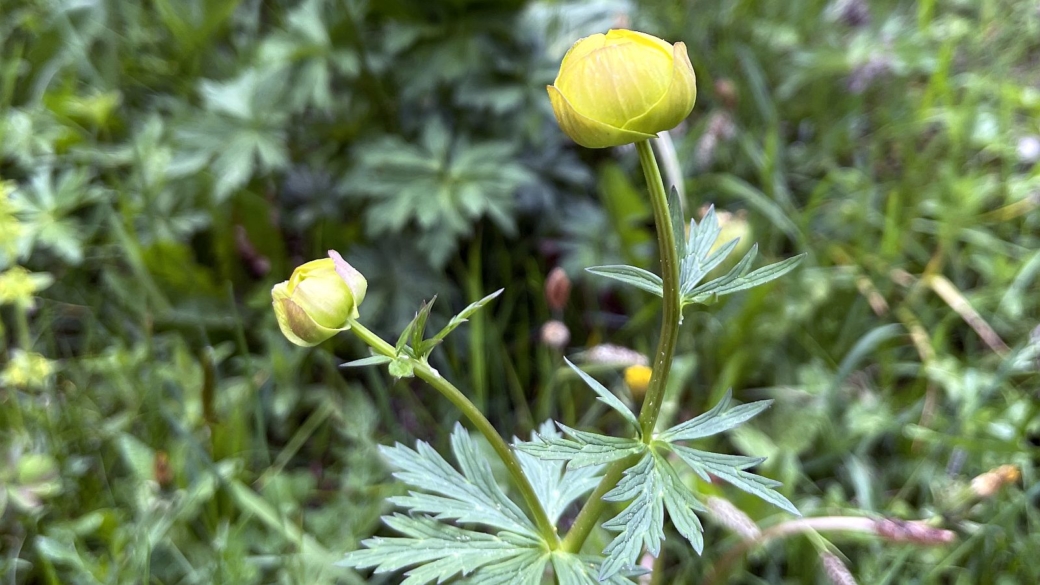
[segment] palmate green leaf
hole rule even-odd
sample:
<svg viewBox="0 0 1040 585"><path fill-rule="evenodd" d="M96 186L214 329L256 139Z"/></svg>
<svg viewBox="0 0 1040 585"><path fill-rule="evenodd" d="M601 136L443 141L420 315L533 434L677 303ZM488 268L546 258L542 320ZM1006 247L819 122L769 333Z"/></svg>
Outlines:
<svg viewBox="0 0 1040 585"><path fill-rule="evenodd" d="M759 458L705 452L674 443L709 436L732 429L768 408L773 401L763 401L730 408L731 396L729 392L713 409L700 416L680 424L660 434L635 465L629 468L615 488L603 496L606 501L629 502L623 511L603 524L605 528L619 533L602 552L608 557L600 567L599 578L609 578L636 561L642 549L657 557L664 534L664 515L666 510L672 523L699 554L703 549L703 528L696 512L705 510L693 492L683 484L674 469L661 453L671 450L707 482L714 476L794 514L799 514L793 504L773 489L781 484L746 471L764 460ZM620 443L621 439L603 437L560 426L572 438L545 442L537 456L567 458L573 466L575 460L616 458L640 451L634 446Z"/></svg>
<svg viewBox="0 0 1040 585"><path fill-rule="evenodd" d="M486 216L507 233L514 230L513 214L514 194L519 187L534 181L535 177L526 167L516 161L515 144L502 141L469 142L464 135L452 135L442 122L434 121L425 125L419 144L409 143L394 135L368 143L356 154L356 167L343 182L345 193L371 201L363 222L370 236L401 232L406 225L413 225L419 229L421 247L433 266L440 267L447 261L459 238L469 233L473 222Z"/></svg>
<svg viewBox="0 0 1040 585"><path fill-rule="evenodd" d="M292 79L285 102L288 110L297 112L310 105L327 112L334 106L332 86L333 80L339 78L354 79L360 71L360 59L353 49L340 46L330 37L330 31L339 24L335 19L343 12L328 10L332 7L323 0L307 0L300 3L286 14L284 30L275 31L265 36L257 49L257 61L266 67L275 68L289 68L292 73ZM350 98L348 94L341 93L335 97L342 102Z"/></svg>
<svg viewBox="0 0 1040 585"><path fill-rule="evenodd" d="M769 282L778 278L791 271L805 258L804 253L758 269L750 273L747 272L754 257L757 253L757 243L741 261L727 274L693 289L687 294L682 295L684 304L697 303L708 303L718 297L749 289Z"/></svg>
<svg viewBox="0 0 1040 585"><path fill-rule="evenodd" d="M676 247L680 257L680 267L679 286L682 305L711 303L721 296L749 289L774 280L793 270L805 258L803 254L766 266L749 273L750 267L757 254L757 244L725 275L704 284L698 285L703 278L716 268L729 256L739 243L739 238L726 242L712 252L712 248L721 233L714 207L710 207L701 222L691 221L689 237L685 240L681 227L681 214L673 209L678 207L677 195L670 205L671 219L677 240ZM628 284L658 296L663 296L663 285L660 277L644 269L626 265L607 265L588 268L589 272Z"/></svg>
<svg viewBox="0 0 1040 585"><path fill-rule="evenodd" d="M555 436L549 437L540 435L536 441L522 443L517 446L520 451L541 459L557 461L566 461L568 469L608 463L646 450L646 445L638 439L614 437L581 431L557 423L561 430L572 439L568 439Z"/></svg>
<svg viewBox="0 0 1040 585"><path fill-rule="evenodd" d="M177 157L181 162L174 165L201 166L209 163L214 179L214 195L218 201L224 201L234 192L248 183L255 175L281 169L289 164L289 155L286 147L287 133L285 126L287 115L283 108L282 98L290 85L285 71L257 69L246 69L236 78L225 81L202 80L198 89L207 111L198 114L177 128L175 135L179 147Z"/></svg>
<svg viewBox="0 0 1040 585"><path fill-rule="evenodd" d="M393 476L411 486L418 488L423 492L412 491L409 495L390 498L390 502L412 512L430 514L439 519L450 519L466 523L478 523L490 527L523 535L535 540L539 539L537 530L521 509L506 496L493 477L489 464L479 451L466 430L457 425L451 436L452 449L461 471L457 471L427 443L417 442L415 451L400 444L380 450L397 470Z"/></svg>
<svg viewBox="0 0 1040 585"><path fill-rule="evenodd" d="M655 459L649 452L635 465L627 470L618 485L603 496L604 500L615 502L631 501L623 511L603 524L605 529L621 532L607 546L603 552L607 557L600 569L599 580L607 579L621 571L626 565L635 565L643 548L656 558L660 551L660 544L664 537L664 505L660 475L655 472Z"/></svg>
<svg viewBox="0 0 1040 585"><path fill-rule="evenodd" d="M672 524L681 535L688 540L695 551L699 554L703 551L703 527L695 512L702 512L706 509L691 491L681 480L671 465L655 452L655 470L660 474L663 490L664 504Z"/></svg>
<svg viewBox="0 0 1040 585"><path fill-rule="evenodd" d="M660 444L673 451L703 479L710 482L713 475L722 479L735 487L758 497L796 515L800 514L790 501L773 489L782 484L744 471L760 463L765 459L707 452L680 445L675 442L698 439L718 434L732 429L756 416L772 405L772 399L730 407L732 393L728 392L712 409L699 416L670 428L657 436L654 444Z"/></svg>
<svg viewBox="0 0 1040 585"><path fill-rule="evenodd" d="M684 254L680 256L680 290L683 295L693 289L696 285L712 268L723 260L736 243L728 244L729 248L722 247L714 254L710 254L711 249L721 232L715 211L714 206L710 206L706 214L699 223L691 219L689 237L684 249Z"/></svg>
<svg viewBox="0 0 1040 585"><path fill-rule="evenodd" d="M383 453L398 470L393 476L424 491L388 499L392 503L407 509L411 515L397 514L383 518L384 523L404 536L389 538L377 537L363 541L364 549L348 553L340 564L357 569L374 568L377 574L408 569L403 584L422 585L462 577L458 582L474 585L540 585L550 556L533 524L499 487L484 456L461 425L457 425L451 436L451 444L459 469L455 469L426 443L418 442L414 450L401 445L383 449ZM556 484L573 480L584 480L588 487L581 489L563 486L574 495L556 505L561 509L595 484L589 481L596 478L586 472L560 474L562 465L556 463ZM440 520L478 524L498 530L496 535L458 527ZM529 461L527 467L540 466L541 474L530 474L536 480L551 477L543 462ZM540 492L553 488L543 485Z"/></svg>
<svg viewBox="0 0 1040 585"><path fill-rule="evenodd" d="M580 497L594 488L600 481L601 466L568 467L564 461L542 459L529 454L520 448L524 443L514 438L514 444L517 448L517 457L525 474L529 479L550 521L555 523L567 507ZM532 437L536 442L538 437L549 439L561 439L560 434L556 430L552 421L545 421Z"/></svg>
<svg viewBox="0 0 1040 585"><path fill-rule="evenodd" d="M604 528L620 532L604 550L607 558L600 567L599 579L607 579L616 575L626 567L636 563L643 548L656 558L660 551L660 545L664 538L664 514L666 510L674 526L690 543L699 554L703 549L703 528L695 513L705 509L692 492L682 483L669 462L651 449L637 464L626 471L623 478L614 489L604 495L604 500L618 502L631 501L623 511L603 524Z"/></svg>
<svg viewBox="0 0 1040 585"><path fill-rule="evenodd" d="M439 522L427 517L412 517L396 514L383 518L387 525L406 536L402 537L373 537L362 542L366 548L348 553L337 565L358 569L373 568L377 574L397 571L410 567L415 567L407 572L403 585L423 585L427 583L441 583L457 575L470 575L484 567L511 566L510 561L520 558L522 562L537 562L541 544L506 533L497 536L460 528ZM537 580L518 580L513 583L537 585ZM482 579L472 583L485 583ZM499 580L492 583L503 583Z"/></svg>
<svg viewBox="0 0 1040 585"><path fill-rule="evenodd" d="M459 585L540 585L543 580L545 570L550 558L549 553L545 550L532 548L498 562L481 567L473 576L458 581Z"/></svg>
<svg viewBox="0 0 1040 585"><path fill-rule="evenodd" d="M92 184L90 173L85 169L66 169L58 173L46 166L39 166L26 185L15 190L10 197L10 202L22 229L17 240L17 255L22 258L28 257L34 248L40 247L47 248L67 263L77 265L83 261L85 246L97 226L84 223L81 219L85 214L83 209L103 200L107 194L105 190Z"/></svg>
<svg viewBox="0 0 1040 585"><path fill-rule="evenodd" d="M690 420L676 425L658 435L657 440L668 442L697 439L714 435L732 429L757 415L768 408L774 403L771 399L737 406L731 409L729 408L732 398L732 393L728 390L723 398L710 410Z"/></svg>
<svg viewBox="0 0 1040 585"><path fill-rule="evenodd" d="M565 363L597 394L599 401L603 402L620 414L626 421L630 422L637 431L641 428L634 413L616 396L595 379L590 376L580 368L576 366L569 360L564 358Z"/></svg>
<svg viewBox="0 0 1040 585"><path fill-rule="evenodd" d="M800 516L800 512L789 500L774 489L780 486L779 482L750 473L743 470L758 463L761 459L717 454L702 451L670 443L669 448L703 478L710 481L710 474L716 476L737 488L756 496L788 512Z"/></svg>

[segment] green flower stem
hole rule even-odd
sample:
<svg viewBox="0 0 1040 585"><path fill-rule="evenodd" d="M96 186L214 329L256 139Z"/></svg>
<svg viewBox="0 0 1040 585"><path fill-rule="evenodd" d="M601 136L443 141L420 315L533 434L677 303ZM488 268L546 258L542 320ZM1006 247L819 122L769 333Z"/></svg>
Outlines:
<svg viewBox="0 0 1040 585"><path fill-rule="evenodd" d="M654 358L651 378L639 417L644 442L650 444L660 411L676 345L681 317L679 272L680 268L674 233L671 223L667 193L649 141L643 141L636 144L650 194L658 240L662 268L663 294L662 327L657 349Z"/></svg>
<svg viewBox="0 0 1040 585"><path fill-rule="evenodd" d="M557 550L561 543L555 527L549 519L512 449L477 407L457 388L426 363L419 360L411 360L415 375L436 389L461 411L486 439L504 464L534 518L536 524L550 550ZM351 319L350 324L352 332L379 354L392 358L398 356L395 348L370 330Z"/></svg>
<svg viewBox="0 0 1040 585"><path fill-rule="evenodd" d="M652 441L654 429L659 415L677 341L681 309L679 289L679 260L669 212L667 195L658 165L649 141L635 143L649 191L654 215L662 266L663 296L662 327L657 349L654 356L651 378L639 417L643 441L648 444ZM602 513L605 503L602 497L619 482L624 471L636 463L643 454L637 454L613 463L608 467L603 479L586 502L561 544L562 551L577 553L593 529Z"/></svg>

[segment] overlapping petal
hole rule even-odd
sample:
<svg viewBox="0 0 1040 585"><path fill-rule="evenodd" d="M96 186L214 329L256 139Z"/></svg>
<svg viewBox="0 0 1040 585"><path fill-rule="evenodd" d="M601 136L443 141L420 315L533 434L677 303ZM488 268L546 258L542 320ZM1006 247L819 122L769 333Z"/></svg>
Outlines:
<svg viewBox="0 0 1040 585"><path fill-rule="evenodd" d="M361 274L342 259L336 251L329 251L329 258L308 262L295 270L289 280L275 285L272 290L272 305L281 331L290 342L302 346L314 346L349 328L348 320L359 316L358 306L363 299L367 290L367 282Z"/></svg>
<svg viewBox="0 0 1040 585"><path fill-rule="evenodd" d="M684 43L672 45L648 34L626 30L612 30L605 34L598 34L579 40L564 57L559 73L553 85L549 87L549 94L555 115L563 131L581 145L592 148L615 146L647 139L680 123L691 112L696 96L696 81Z"/></svg>

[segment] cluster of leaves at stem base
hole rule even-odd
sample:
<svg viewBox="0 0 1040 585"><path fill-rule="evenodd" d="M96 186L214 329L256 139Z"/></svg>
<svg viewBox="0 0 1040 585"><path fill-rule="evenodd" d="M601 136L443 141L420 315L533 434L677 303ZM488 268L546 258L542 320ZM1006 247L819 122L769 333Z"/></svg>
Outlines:
<svg viewBox="0 0 1040 585"><path fill-rule="evenodd" d="M715 477L797 516L798 511L790 501L775 490L780 483L747 471L764 459L703 451L687 446L685 442L718 434L734 428L765 410L773 402L768 400L730 407L732 398L728 393L714 408L695 418L677 425L645 441L641 438L619 438L582 431L558 424L565 436L541 434L537 440L519 445L521 451L545 460L566 462L568 471L638 456L638 460L626 470L620 482L603 497L609 502L629 502L621 512L603 524L605 528L619 533L603 551L605 557L598 574L599 579L608 579L635 563L643 549L656 557L665 538L664 521L666 510L673 525L699 554L703 548L703 529L695 512L705 511L697 493L683 482L666 456L673 453L708 483ZM601 398L638 429L631 412L602 385L570 364ZM603 399L605 394L615 399Z"/></svg>
<svg viewBox="0 0 1040 585"><path fill-rule="evenodd" d="M602 570L600 561L549 549L530 518L500 487L481 448L461 426L457 425L450 439L457 467L453 467L427 443L418 442L414 450L400 444L380 449L395 470L394 477L415 489L406 495L393 497L388 501L408 512L384 516L384 523L403 536L369 538L362 543L365 548L349 553L340 565L360 569L374 568L377 574L405 570L405 585L419 585L463 577L461 582L476 585L540 585L547 567L551 566L560 584L592 585ZM593 488L601 480L598 465L569 469L562 462L535 457L519 452L519 459L551 521L556 522L565 508ZM615 585L632 584L626 576L640 573L633 567L630 571L617 572L605 582ZM539 429L539 437L559 438L550 422Z"/></svg>

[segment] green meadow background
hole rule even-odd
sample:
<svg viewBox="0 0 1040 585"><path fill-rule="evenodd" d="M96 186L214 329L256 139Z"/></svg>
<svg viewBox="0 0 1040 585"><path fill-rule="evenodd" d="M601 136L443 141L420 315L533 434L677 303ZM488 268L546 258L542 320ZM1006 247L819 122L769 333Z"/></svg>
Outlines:
<svg viewBox="0 0 1040 585"><path fill-rule="evenodd" d="M506 291L435 353L434 366L471 395L503 434L527 436L544 419L621 432L576 379L561 370L562 360L612 343L644 354L654 347L660 307L656 299L583 272L588 265L625 263L656 269L652 221L633 149L581 150L559 132L544 89L573 40L612 27L631 27L687 44L698 78L698 104L671 136L688 219L712 203L766 262L806 253L802 266L775 283L687 312L666 412L672 418L699 414L731 387L739 400L776 399L766 415L710 445L715 450L769 456L758 472L784 482L783 492L807 516L847 515L924 521L956 532L958 540L938 547L826 532L861 584L1040 584L1040 120L1040 4L1024 0L548 1L486 0L0 0L0 348L0 582L15 584L398 583L401 576L360 574L332 565L367 536L390 533L379 521L387 496L400 493L376 446L422 439L442 448L458 412L417 380L394 381L377 369L341 371L338 364L368 354L349 333L310 350L293 347L277 332L269 290L303 262L336 248L369 279L361 321L393 340L422 302L436 294L435 325L496 288ZM793 536L759 545L712 582L712 568L740 545L739 535L709 521L700 558L679 538L667 539L656 583L828 584L811 537ZM764 527L791 519L782 512L725 486L704 484L705 492L730 498ZM546 277L559 266L573 285L563 309L551 309L544 293ZM570 339L561 351L542 342L542 326L553 318L567 325ZM626 396L621 363L599 365L600 379ZM995 490L972 488L972 478L1003 465Z"/></svg>

